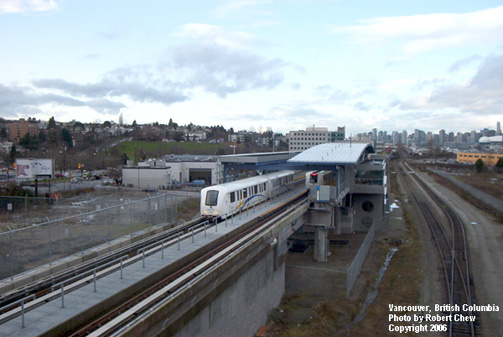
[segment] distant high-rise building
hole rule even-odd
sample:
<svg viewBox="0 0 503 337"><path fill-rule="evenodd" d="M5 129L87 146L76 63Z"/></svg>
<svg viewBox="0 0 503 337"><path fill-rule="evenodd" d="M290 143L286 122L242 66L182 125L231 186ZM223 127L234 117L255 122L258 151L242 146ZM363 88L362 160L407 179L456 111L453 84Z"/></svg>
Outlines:
<svg viewBox="0 0 503 337"><path fill-rule="evenodd" d="M502 135L501 126L500 122L498 120L496 128L496 135Z"/></svg>
<svg viewBox="0 0 503 337"><path fill-rule="evenodd" d="M439 145L441 146L447 141L446 138L446 131L443 129L442 128L439 132Z"/></svg>

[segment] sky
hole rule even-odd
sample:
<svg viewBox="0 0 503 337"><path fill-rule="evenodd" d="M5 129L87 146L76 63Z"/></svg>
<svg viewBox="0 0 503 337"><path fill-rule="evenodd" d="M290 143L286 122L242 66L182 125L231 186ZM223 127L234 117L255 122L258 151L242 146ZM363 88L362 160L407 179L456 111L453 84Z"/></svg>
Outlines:
<svg viewBox="0 0 503 337"><path fill-rule="evenodd" d="M347 136L372 130L401 131L418 129L435 132L444 129L448 132L495 129L497 121L503 122L503 2L487 0L468 1L338 0L68 0L1 0L0 5L0 116L7 119L32 118L45 120L93 122L118 121L121 113L125 123L168 123L170 119L179 124L218 125L239 130L287 132L313 126L334 130L345 125Z"/></svg>

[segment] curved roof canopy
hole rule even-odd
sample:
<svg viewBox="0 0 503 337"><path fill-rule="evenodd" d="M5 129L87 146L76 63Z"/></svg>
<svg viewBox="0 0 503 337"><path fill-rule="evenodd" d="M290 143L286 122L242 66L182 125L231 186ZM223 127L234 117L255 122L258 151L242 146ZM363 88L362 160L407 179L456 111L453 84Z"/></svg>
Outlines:
<svg viewBox="0 0 503 337"><path fill-rule="evenodd" d="M318 164L322 165L353 164L357 164L365 160L365 156L369 153L374 153L375 151L370 143L340 142L328 143L318 145L306 150L287 161L290 164L303 164L307 165Z"/></svg>

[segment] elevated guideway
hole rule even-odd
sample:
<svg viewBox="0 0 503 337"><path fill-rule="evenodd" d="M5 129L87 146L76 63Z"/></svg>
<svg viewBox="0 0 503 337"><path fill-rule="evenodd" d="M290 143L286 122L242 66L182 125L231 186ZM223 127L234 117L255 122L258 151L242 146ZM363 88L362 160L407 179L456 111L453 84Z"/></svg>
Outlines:
<svg viewBox="0 0 503 337"><path fill-rule="evenodd" d="M248 262L272 249L286 254L288 233L297 229L291 224L296 221L290 218L283 226L274 226L267 229L259 236L255 233L253 242L246 244L242 250L230 253L229 261L220 264L220 269L205 272L206 280L213 280L209 283L200 283L194 279L198 274L189 272L190 278L183 285L176 274L186 265L204 255L211 250L245 229L249 223L284 204L290 199L304 192L305 188L301 187L266 203L236 214L220 223L212 222L182 235L168 239L163 242L144 249L133 258L118 257L121 261L115 265L80 280L74 284L69 281L64 284L56 285L51 293L31 301L26 300L24 306L3 313L0 317L0 336L66 336L79 330L95 317L103 316L111 308L125 302L135 294L158 283L167 276L171 275L166 284L171 287L168 294L173 295L180 288L193 292L198 283L209 287L209 291L202 286L198 291L209 294L218 287L231 279L233 274ZM184 300L184 305L180 304L180 297L172 298L176 303L187 310L177 309L171 312L171 317L190 317L186 311L194 310L198 302L204 303L204 296ZM295 217L301 217L307 209L307 205L294 209ZM143 331L153 324L146 319L140 321ZM79 332L78 335L86 334L93 328L89 327ZM165 325L155 327L165 330L170 327ZM274 260L282 255L274 253ZM134 317L138 316L140 312L135 312ZM129 309L123 307L121 311ZM107 323L103 321L100 325ZM222 271L223 267L227 272Z"/></svg>

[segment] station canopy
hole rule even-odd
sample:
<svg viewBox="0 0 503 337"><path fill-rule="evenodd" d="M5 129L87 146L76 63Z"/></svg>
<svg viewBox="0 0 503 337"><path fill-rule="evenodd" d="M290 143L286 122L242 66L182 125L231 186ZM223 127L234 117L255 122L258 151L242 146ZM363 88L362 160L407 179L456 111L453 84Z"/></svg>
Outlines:
<svg viewBox="0 0 503 337"><path fill-rule="evenodd" d="M340 142L328 143L318 145L304 151L287 161L288 164L294 166L303 166L307 167L312 166L321 166L319 167L338 165L355 165L361 163L366 159L366 155L370 153L375 153L374 149L370 143Z"/></svg>

